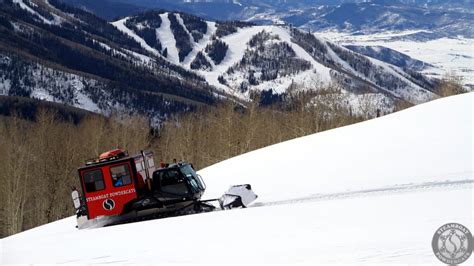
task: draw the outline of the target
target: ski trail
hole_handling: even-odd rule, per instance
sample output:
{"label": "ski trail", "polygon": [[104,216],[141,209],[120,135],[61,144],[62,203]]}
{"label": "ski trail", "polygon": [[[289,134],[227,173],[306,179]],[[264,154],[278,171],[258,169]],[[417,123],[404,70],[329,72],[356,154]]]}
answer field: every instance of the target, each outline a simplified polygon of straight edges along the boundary
{"label": "ski trail", "polygon": [[[205,78],[208,83],[216,87],[224,90],[228,93],[236,97],[241,98],[241,94],[231,89],[227,86],[222,84],[218,81],[218,77],[224,73],[233,65],[241,60],[244,56],[248,41],[256,34],[264,30],[270,31],[270,26],[254,26],[256,27],[244,28],[239,28],[237,32],[223,37],[220,40],[227,44],[229,47],[225,56],[223,60],[218,64],[214,66],[212,72],[200,72]],[[213,60],[211,64],[214,64]]]}
{"label": "ski trail", "polygon": [[325,66],[320,63],[312,56],[305,50],[300,46],[292,41],[291,35],[286,28],[279,27],[275,26],[271,26],[271,33],[276,34],[280,37],[282,41],[286,42],[293,50],[295,53],[297,58],[300,58],[310,62],[312,65],[313,69],[310,69],[310,71],[316,70],[319,75],[320,75],[321,81],[325,83],[325,84],[329,84],[331,80],[331,75],[330,73],[331,69]]}
{"label": "ski trail", "polygon": [[317,194],[304,197],[268,202],[257,202],[248,207],[263,207],[281,205],[293,204],[309,202],[334,200],[370,196],[390,194],[406,193],[418,191],[423,191],[439,189],[445,190],[446,189],[453,189],[463,187],[467,187],[471,188],[474,183],[474,179],[467,179],[467,180],[436,182],[429,182],[418,184],[406,184],[388,187],[345,192],[326,194]]}
{"label": "ski trail", "polygon": [[179,13],[175,13],[177,14],[173,14],[175,15],[176,19],[180,25],[184,30],[187,34],[191,43],[194,43],[195,42],[194,38],[185,25],[183,20]]}
{"label": "ski trail", "polygon": [[126,34],[131,37],[136,41],[146,50],[154,54],[155,55],[160,56],[160,53],[155,49],[150,46],[139,36],[125,25],[126,21],[130,18],[126,17],[126,18],[110,23],[120,31]]}
{"label": "ski trail", "polygon": [[183,62],[183,65],[188,69],[190,69],[190,65],[192,61],[196,56],[198,52],[203,51],[203,53],[206,58],[211,64],[213,69],[215,66],[214,61],[208,57],[207,53],[204,52],[205,47],[210,43],[212,35],[215,33],[216,29],[216,23],[214,22],[206,22],[207,24],[207,31],[206,33],[201,40],[197,43],[193,43],[194,45],[193,49],[186,57]]}
{"label": "ski trail", "polygon": [[167,49],[167,59],[173,63],[180,65],[179,64],[179,60],[178,51],[176,47],[176,41],[170,27],[171,23],[168,17],[168,13],[159,14],[162,21],[160,28],[156,29],[156,33],[162,45],[162,49]]}
{"label": "ski trail", "polygon": [[[59,25],[60,23],[47,19],[29,6],[22,1],[24,0],[13,0],[13,3],[17,4],[24,10],[36,16],[42,20],[43,22],[44,23],[50,25]],[[58,16],[54,16],[55,18]]]}

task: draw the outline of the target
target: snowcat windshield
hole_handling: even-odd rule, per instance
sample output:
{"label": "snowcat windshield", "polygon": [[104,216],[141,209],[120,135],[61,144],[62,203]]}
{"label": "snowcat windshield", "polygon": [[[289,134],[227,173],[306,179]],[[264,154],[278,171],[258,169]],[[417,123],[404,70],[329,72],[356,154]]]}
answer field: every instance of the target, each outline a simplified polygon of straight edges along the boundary
{"label": "snowcat windshield", "polygon": [[185,165],[180,168],[182,173],[185,175],[189,182],[191,186],[193,191],[196,192],[200,191],[205,189],[203,184],[201,182],[196,173],[192,168],[190,165]]}

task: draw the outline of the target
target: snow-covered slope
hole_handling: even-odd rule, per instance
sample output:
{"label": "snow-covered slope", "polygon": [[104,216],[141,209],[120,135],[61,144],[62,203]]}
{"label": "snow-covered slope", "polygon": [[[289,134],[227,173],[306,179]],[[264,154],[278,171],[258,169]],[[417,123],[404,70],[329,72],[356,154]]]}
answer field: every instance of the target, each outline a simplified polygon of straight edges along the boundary
{"label": "snow-covered slope", "polygon": [[[260,197],[249,209],[226,211],[149,221],[90,230],[76,230],[73,217],[30,230],[1,240],[0,263],[206,263],[258,263],[384,263],[439,264],[431,249],[431,239],[437,228],[448,222],[458,222],[473,230],[473,191],[474,187],[473,166],[473,112],[474,93],[438,100],[374,120],[297,139],[252,152],[220,163],[200,171],[208,186],[206,197],[219,196],[230,184],[251,183]],[[473,262],[472,257],[465,265]]]}
{"label": "snow-covered slope", "polygon": [[472,116],[474,93],[439,100],[429,104],[425,104],[400,112],[377,119],[285,142],[239,156],[202,170],[200,174],[212,183],[207,192],[208,197],[216,196],[226,188],[228,179],[238,183],[251,183],[255,191],[259,192],[261,201],[285,200],[292,198],[317,196],[321,194],[357,191],[434,183],[472,179],[473,169],[473,120]]}

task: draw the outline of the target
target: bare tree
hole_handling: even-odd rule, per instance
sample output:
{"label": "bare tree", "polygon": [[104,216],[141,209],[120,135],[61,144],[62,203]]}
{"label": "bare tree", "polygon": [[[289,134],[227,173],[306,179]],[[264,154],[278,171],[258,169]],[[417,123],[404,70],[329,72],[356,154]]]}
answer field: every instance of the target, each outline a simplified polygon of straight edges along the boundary
{"label": "bare tree", "polygon": [[437,94],[441,96],[441,97],[445,97],[460,94],[467,92],[467,91],[463,86],[462,77],[458,76],[454,73],[447,73],[441,80],[436,90]]}

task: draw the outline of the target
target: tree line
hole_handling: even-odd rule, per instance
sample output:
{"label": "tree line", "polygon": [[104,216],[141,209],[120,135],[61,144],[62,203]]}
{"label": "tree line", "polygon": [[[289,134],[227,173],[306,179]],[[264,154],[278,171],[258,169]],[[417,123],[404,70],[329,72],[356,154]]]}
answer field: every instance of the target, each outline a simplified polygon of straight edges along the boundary
{"label": "tree line", "polygon": [[97,115],[88,116],[75,125],[73,122],[61,120],[55,111],[48,109],[40,109],[36,114],[35,121],[26,120],[17,115],[7,116],[0,116],[0,191],[0,238],[72,215],[73,209],[70,198],[71,186],[79,186],[77,168],[85,163],[87,159],[96,157],[102,152],[117,147],[124,147],[132,153],[150,147],[150,130],[147,119],[140,117],[112,117],[107,119]]}

